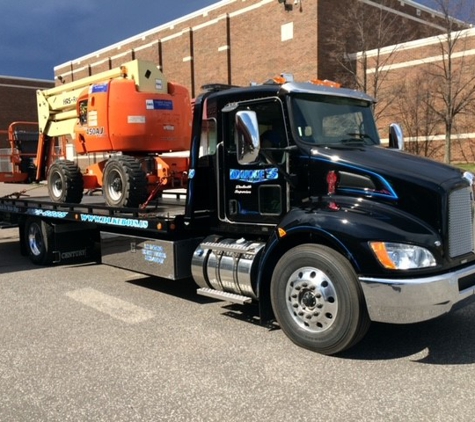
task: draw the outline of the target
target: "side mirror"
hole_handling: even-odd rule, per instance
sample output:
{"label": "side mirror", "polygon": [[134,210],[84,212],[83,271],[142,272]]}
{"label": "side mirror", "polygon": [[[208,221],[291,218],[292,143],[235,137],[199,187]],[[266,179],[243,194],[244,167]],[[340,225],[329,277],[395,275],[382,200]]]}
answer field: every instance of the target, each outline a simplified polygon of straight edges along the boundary
{"label": "side mirror", "polygon": [[257,117],[255,111],[245,111],[238,111],[235,116],[235,139],[237,158],[238,163],[242,165],[251,164],[258,162],[258,158],[260,147],[259,131]]}
{"label": "side mirror", "polygon": [[399,124],[393,123],[389,125],[389,148],[404,150],[404,142],[403,133],[401,128]]}

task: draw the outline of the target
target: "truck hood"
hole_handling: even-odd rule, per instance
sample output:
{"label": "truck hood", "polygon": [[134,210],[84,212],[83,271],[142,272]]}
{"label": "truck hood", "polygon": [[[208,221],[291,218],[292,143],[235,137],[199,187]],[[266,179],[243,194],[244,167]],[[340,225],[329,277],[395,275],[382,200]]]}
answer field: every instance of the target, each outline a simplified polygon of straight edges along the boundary
{"label": "truck hood", "polygon": [[438,188],[448,182],[452,183],[457,179],[460,181],[462,173],[459,169],[425,158],[413,155],[402,151],[375,146],[368,146],[370,147],[314,148],[311,152],[313,157],[318,160],[323,160],[333,162],[336,168],[351,170],[361,174],[369,171],[385,179],[389,182],[398,180],[405,183],[413,183],[434,190],[438,190]]}
{"label": "truck hood", "polygon": [[[359,147],[313,148],[310,152],[310,159],[307,177],[303,184],[308,184],[310,196],[317,198],[328,193],[347,197],[362,198],[389,204],[428,223],[437,230],[441,227],[443,218],[441,212],[446,206],[451,191],[468,185],[468,181],[464,179],[460,170],[434,161],[397,150],[387,149],[377,146]],[[305,174],[301,172],[302,178]]]}

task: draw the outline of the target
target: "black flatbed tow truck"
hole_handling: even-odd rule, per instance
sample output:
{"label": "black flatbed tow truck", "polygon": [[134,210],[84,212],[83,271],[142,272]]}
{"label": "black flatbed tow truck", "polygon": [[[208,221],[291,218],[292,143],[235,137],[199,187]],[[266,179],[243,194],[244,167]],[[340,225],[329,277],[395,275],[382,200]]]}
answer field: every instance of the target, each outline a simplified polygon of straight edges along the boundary
{"label": "black flatbed tow truck", "polygon": [[[382,146],[372,111],[373,99],[362,92],[319,85],[284,81],[256,86],[211,90],[197,97],[194,103],[186,192],[166,192],[143,208],[128,209],[105,206],[100,195],[86,195],[80,204],[53,203],[43,196],[27,197],[11,194],[0,199],[0,222],[19,226],[21,251],[37,264],[46,265],[94,256],[99,248],[102,263],[174,280],[193,277],[200,294],[235,303],[258,303],[261,324],[276,321],[288,337],[298,345],[323,354],[336,354],[355,345],[367,332],[371,321],[401,324],[420,322],[439,317],[475,299],[474,177],[455,168],[403,152],[400,128],[391,125],[389,148]],[[265,145],[264,135],[270,132],[270,145]]]}

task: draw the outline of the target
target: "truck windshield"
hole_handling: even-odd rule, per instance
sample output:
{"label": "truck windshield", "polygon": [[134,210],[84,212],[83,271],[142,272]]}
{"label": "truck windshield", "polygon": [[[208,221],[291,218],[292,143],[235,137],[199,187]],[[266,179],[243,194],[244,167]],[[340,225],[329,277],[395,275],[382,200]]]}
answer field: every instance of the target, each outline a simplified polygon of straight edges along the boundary
{"label": "truck windshield", "polygon": [[370,102],[356,99],[336,96],[304,94],[292,96],[292,127],[295,137],[305,143],[317,146],[329,146],[336,147],[340,146],[379,145],[380,141],[375,124]]}

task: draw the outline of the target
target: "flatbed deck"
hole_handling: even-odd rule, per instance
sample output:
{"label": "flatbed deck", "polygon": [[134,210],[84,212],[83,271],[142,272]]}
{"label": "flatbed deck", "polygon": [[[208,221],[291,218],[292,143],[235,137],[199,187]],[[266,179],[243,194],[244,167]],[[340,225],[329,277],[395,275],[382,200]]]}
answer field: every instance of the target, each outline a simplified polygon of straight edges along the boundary
{"label": "flatbed deck", "polygon": [[150,232],[164,233],[180,231],[185,210],[186,190],[182,189],[169,189],[150,202],[146,208],[115,208],[106,205],[101,193],[96,191],[89,194],[85,194],[80,204],[60,204],[52,202],[48,195],[46,185],[42,184],[25,185],[0,183],[0,213],[12,213],[12,220],[4,221],[4,225],[11,226],[19,216],[23,215],[47,217],[56,220],[90,223],[105,227],[109,230],[114,227],[125,230],[130,229],[137,229],[150,234]]}

